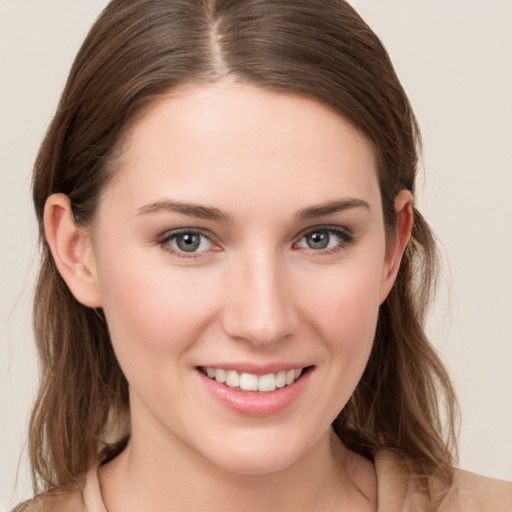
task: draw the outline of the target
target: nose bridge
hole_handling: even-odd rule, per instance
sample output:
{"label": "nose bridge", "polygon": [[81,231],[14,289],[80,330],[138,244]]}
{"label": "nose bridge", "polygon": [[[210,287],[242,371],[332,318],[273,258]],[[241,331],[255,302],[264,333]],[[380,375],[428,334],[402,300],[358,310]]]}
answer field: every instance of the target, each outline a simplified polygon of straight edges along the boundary
{"label": "nose bridge", "polygon": [[238,257],[230,278],[231,283],[228,292],[231,296],[229,302],[230,306],[225,315],[225,328],[228,334],[233,337],[246,339],[258,346],[272,344],[293,333],[297,324],[297,318],[295,313],[290,285],[284,262],[280,254],[270,247],[264,248],[260,247],[257,251],[245,251]]}

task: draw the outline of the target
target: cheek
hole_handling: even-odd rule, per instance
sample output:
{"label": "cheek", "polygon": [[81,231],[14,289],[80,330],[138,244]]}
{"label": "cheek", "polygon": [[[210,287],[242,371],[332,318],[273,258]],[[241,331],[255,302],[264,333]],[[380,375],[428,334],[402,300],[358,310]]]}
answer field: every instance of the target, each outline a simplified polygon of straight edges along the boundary
{"label": "cheek", "polygon": [[105,312],[113,345],[122,368],[128,376],[132,367],[140,373],[145,366],[154,368],[162,364],[174,364],[179,356],[192,344],[200,331],[204,322],[213,315],[216,302],[213,286],[196,274],[192,275],[187,269],[175,270],[163,263],[156,265],[135,254],[118,259],[103,258],[99,267],[98,279]]}
{"label": "cheek", "polygon": [[[310,292],[304,302],[304,315],[316,331],[313,335],[322,340],[326,349],[325,356],[328,369],[328,379],[332,384],[335,393],[338,398],[335,405],[331,402],[332,396],[326,400],[326,407],[332,407],[335,415],[342,409],[358,384],[366,366],[373,344],[379,309],[379,280],[380,274],[378,266],[368,266],[359,270],[355,268],[342,272],[338,272],[329,279],[322,280],[324,285],[316,288],[315,292]],[[309,283],[309,287],[303,287],[304,290],[311,290],[313,283]]]}
{"label": "cheek", "polygon": [[312,418],[316,417],[331,424],[345,406],[356,388],[362,376],[372,349],[379,308],[379,293],[378,278],[380,274],[379,265],[348,265],[345,267],[328,270],[321,276],[317,275],[315,279],[306,276],[300,286],[301,292],[296,291],[297,303],[302,305],[301,316],[304,329],[303,337],[312,342],[309,347],[313,354],[319,355],[319,373],[321,377],[315,394],[316,398],[310,410]]}
{"label": "cheek", "polygon": [[344,271],[336,270],[333,275],[323,278],[321,284],[318,280],[305,283],[302,287],[303,293],[303,313],[324,334],[324,338],[335,349],[339,347],[352,348],[356,349],[367,340],[373,341],[374,333],[379,309],[380,273],[378,268],[367,267],[362,269],[348,268]]}

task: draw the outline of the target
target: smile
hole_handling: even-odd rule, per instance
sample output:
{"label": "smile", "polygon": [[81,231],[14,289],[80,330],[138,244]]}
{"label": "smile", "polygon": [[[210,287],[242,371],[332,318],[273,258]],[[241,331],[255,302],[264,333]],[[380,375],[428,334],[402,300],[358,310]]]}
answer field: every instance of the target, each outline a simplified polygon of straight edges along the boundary
{"label": "smile", "polygon": [[283,388],[292,384],[302,375],[303,368],[292,369],[280,371],[276,373],[270,373],[263,375],[259,375],[248,373],[240,373],[234,370],[228,370],[219,368],[207,367],[201,369],[209,378],[221,384],[244,391],[260,392],[261,393],[272,392],[279,388]]}

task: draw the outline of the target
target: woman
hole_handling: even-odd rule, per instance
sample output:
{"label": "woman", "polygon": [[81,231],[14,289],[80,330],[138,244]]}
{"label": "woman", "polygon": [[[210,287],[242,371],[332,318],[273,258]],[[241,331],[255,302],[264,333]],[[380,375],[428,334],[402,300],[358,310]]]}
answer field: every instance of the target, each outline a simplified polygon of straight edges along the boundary
{"label": "woman", "polygon": [[[46,492],[25,506],[27,510],[227,510],[245,508],[257,510],[510,510],[511,485],[453,470],[455,400],[448,376],[423,333],[423,320],[435,271],[435,247],[431,232],[414,205],[413,196],[419,134],[408,100],[378,39],[350,7],[341,1],[117,1],[111,3],[92,29],[75,62],[56,115],[38,156],[33,191],[44,253],[35,305],[36,332],[44,376],[29,435],[34,476]],[[446,399],[448,432],[443,437],[438,405],[441,394]]]}

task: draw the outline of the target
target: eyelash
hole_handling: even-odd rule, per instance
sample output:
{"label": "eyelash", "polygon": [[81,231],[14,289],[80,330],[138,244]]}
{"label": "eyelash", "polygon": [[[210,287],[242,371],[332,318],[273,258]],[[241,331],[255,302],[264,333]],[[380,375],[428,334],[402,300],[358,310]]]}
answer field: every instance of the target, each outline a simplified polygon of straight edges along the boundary
{"label": "eyelash", "polygon": [[336,235],[340,240],[334,247],[317,250],[310,248],[314,255],[320,257],[335,254],[347,249],[351,245],[355,243],[356,239],[352,233],[345,228],[342,228],[338,226],[320,225],[321,226],[310,227],[299,236],[298,241],[294,243],[294,247],[306,237],[318,233],[327,233],[330,235]]}
{"label": "eyelash", "polygon": [[[322,226],[311,227],[301,233],[291,247],[301,250],[296,246],[309,235],[320,233],[328,233],[330,236],[334,234],[341,239],[334,247],[317,250],[309,248],[315,256],[327,256],[345,250],[348,246],[353,244],[356,240],[354,236],[349,230],[335,226],[330,226],[320,225]],[[209,251],[191,252],[185,252],[173,247],[170,243],[181,235],[186,235],[199,236],[204,238],[215,247],[219,250],[218,246],[214,243],[210,234],[198,229],[190,228],[181,228],[166,233],[157,239],[157,243],[169,253],[176,257],[180,258],[189,259],[202,257],[203,253]]]}
{"label": "eyelash", "polygon": [[172,247],[171,242],[176,239],[181,235],[190,235],[203,237],[215,246],[215,244],[212,240],[211,235],[200,230],[192,228],[180,228],[164,234],[157,240],[157,243],[169,253],[179,258],[189,259],[201,257],[202,253],[206,251],[188,253]]}

